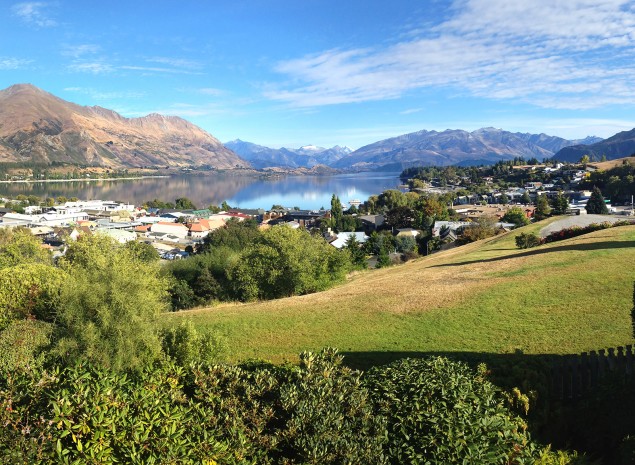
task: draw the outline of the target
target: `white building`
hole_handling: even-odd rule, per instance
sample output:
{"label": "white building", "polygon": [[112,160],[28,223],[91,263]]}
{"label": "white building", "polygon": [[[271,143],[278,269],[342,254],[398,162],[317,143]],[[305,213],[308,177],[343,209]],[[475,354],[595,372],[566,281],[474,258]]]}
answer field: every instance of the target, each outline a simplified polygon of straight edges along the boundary
{"label": "white building", "polygon": [[8,213],[2,217],[3,226],[30,226],[67,226],[80,221],[88,221],[89,217],[85,212],[76,212],[63,214],[50,212],[49,213],[29,215],[16,213]]}

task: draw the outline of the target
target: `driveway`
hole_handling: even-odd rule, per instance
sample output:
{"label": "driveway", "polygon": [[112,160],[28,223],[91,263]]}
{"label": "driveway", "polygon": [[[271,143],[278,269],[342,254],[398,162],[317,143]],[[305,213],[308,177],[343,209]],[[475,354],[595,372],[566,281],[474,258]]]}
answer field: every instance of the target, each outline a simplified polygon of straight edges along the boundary
{"label": "driveway", "polygon": [[610,222],[612,223],[628,219],[628,217],[611,215],[585,214],[587,215],[583,215],[569,216],[553,222],[540,230],[540,237],[546,237],[551,233],[575,226],[584,227],[594,223]]}

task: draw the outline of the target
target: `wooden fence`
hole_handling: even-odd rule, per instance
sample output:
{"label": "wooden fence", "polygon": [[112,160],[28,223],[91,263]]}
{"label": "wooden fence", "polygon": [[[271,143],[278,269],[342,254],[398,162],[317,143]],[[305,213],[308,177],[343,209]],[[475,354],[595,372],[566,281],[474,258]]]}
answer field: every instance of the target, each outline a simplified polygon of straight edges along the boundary
{"label": "wooden fence", "polygon": [[592,351],[588,353],[584,352],[579,355],[564,356],[553,363],[551,376],[552,382],[552,398],[566,400],[580,399],[586,392],[595,388],[600,380],[610,374],[625,378],[633,377],[635,366],[635,357],[632,344],[604,350]]}

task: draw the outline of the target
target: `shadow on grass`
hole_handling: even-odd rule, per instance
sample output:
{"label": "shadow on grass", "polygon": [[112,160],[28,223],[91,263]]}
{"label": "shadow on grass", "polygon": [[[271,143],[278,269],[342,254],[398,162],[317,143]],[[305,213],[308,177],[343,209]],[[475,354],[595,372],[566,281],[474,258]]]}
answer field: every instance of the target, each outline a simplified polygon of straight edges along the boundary
{"label": "shadow on grass", "polygon": [[627,248],[631,248],[635,247],[635,241],[603,241],[605,242],[582,243],[552,247],[540,246],[530,250],[512,255],[508,255],[478,260],[465,261],[447,264],[433,265],[429,268],[442,267],[449,267],[466,265],[476,263],[484,263],[493,262],[510,259],[563,251],[587,251],[613,249]]}
{"label": "shadow on grass", "polygon": [[552,368],[569,356],[552,354],[525,354],[521,352],[504,354],[469,352],[342,352],[345,364],[352,368],[366,370],[405,358],[419,358],[433,356],[441,356],[464,362],[473,367],[483,362],[487,365],[490,381],[507,392],[516,387],[530,396],[530,409],[527,418],[531,435],[543,444],[550,444],[557,449],[573,449],[584,453],[603,464],[618,464],[632,463],[620,461],[620,449],[626,436],[635,434],[635,388],[635,375],[626,380],[624,376],[608,375],[599,382],[597,386],[576,400],[561,400],[553,391]]}

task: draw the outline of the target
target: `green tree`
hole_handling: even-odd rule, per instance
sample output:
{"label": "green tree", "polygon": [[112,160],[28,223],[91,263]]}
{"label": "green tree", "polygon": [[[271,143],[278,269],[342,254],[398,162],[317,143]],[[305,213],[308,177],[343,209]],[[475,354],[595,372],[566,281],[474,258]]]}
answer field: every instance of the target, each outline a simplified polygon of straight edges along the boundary
{"label": "green tree", "polygon": [[542,220],[549,217],[551,213],[551,208],[548,201],[546,195],[538,195],[536,202],[536,208],[534,214],[534,218],[538,221]]}
{"label": "green tree", "polygon": [[385,217],[385,221],[388,226],[399,229],[402,228],[411,228],[415,219],[415,215],[413,210],[407,206],[400,206],[392,209],[387,212]]}
{"label": "green tree", "polygon": [[196,207],[192,201],[186,197],[183,197],[175,199],[175,208],[179,210],[192,210],[196,209]]}
{"label": "green tree", "polygon": [[476,219],[472,225],[465,227],[456,242],[459,244],[464,244],[487,238],[495,235],[496,233],[495,222],[496,224],[496,218],[492,216],[483,216]]}
{"label": "green tree", "polygon": [[580,158],[579,163],[585,166],[590,162],[590,158],[588,154],[585,154]]}
{"label": "green tree", "polygon": [[28,263],[52,264],[52,258],[50,252],[43,248],[41,240],[31,234],[30,230],[19,228],[14,230],[7,228],[0,228],[0,269]]}
{"label": "green tree", "polygon": [[342,229],[342,222],[343,212],[342,205],[338,197],[333,193],[331,200],[331,226],[335,232],[340,232]]}
{"label": "green tree", "polygon": [[604,198],[599,188],[594,186],[591,196],[587,202],[586,207],[587,213],[592,214],[608,214],[608,209],[605,202]]}
{"label": "green tree", "polygon": [[521,203],[525,205],[530,205],[531,203],[531,199],[528,192],[526,190],[521,197]]}
{"label": "green tree", "polygon": [[368,265],[365,250],[357,239],[355,235],[350,235],[346,242],[346,247],[349,251],[351,258],[352,263],[354,267],[362,269],[366,269]]}
{"label": "green tree", "polygon": [[160,263],[141,260],[134,251],[122,246],[107,236],[97,234],[89,236],[80,236],[76,242],[72,243],[60,265],[69,274],[69,280],[62,289],[56,319],[56,343],[54,353],[66,362],[72,362],[79,359],[87,359],[98,365],[118,370],[139,369],[149,364],[159,356],[161,348],[155,329],[155,320],[159,313],[167,310],[167,280],[160,276]]}
{"label": "green tree", "polygon": [[499,198],[499,203],[505,205],[509,203],[509,198],[504,192]]}
{"label": "green tree", "polygon": [[351,265],[348,251],[340,251],[326,243],[322,237],[311,235],[303,229],[293,229],[283,225],[279,225],[263,232],[257,243],[250,246],[241,254],[241,258],[229,272],[231,278],[241,300],[268,299],[308,293],[324,290],[334,284],[343,280]]}
{"label": "green tree", "polygon": [[519,207],[513,207],[509,209],[501,219],[504,222],[510,223],[514,223],[518,227],[524,226],[530,223],[530,221],[527,217],[523,209]]}
{"label": "green tree", "polygon": [[208,252],[215,248],[223,247],[227,247],[235,251],[242,251],[260,238],[261,234],[256,221],[252,219],[247,219],[242,221],[232,218],[226,222],[225,226],[211,232],[204,238],[203,243],[197,246],[197,253],[203,253]]}
{"label": "green tree", "polygon": [[383,210],[388,211],[393,209],[397,207],[408,206],[408,197],[402,192],[398,190],[394,189],[390,189],[383,192],[379,195],[377,203]]}
{"label": "green tree", "polygon": [[557,195],[553,198],[551,203],[552,209],[552,213],[555,215],[565,215],[569,207],[569,203],[568,198],[561,192],[563,191],[558,191]]}

